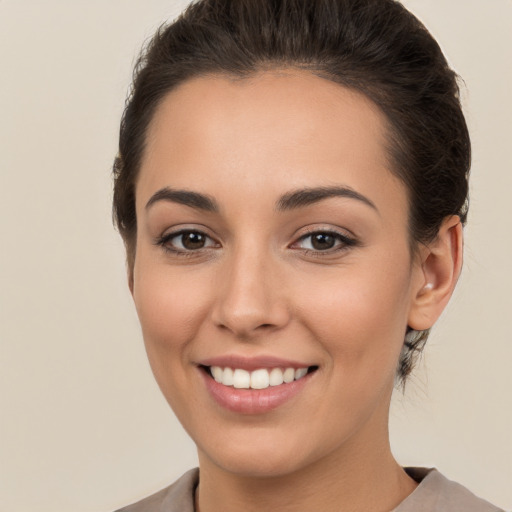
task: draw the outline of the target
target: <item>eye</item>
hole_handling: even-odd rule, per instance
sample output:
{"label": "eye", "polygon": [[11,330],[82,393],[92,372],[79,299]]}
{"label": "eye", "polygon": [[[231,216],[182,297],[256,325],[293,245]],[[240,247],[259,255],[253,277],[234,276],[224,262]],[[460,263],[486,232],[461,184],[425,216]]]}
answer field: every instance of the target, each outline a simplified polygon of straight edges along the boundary
{"label": "eye", "polygon": [[307,251],[318,252],[324,252],[340,250],[357,244],[356,240],[340,233],[329,231],[316,231],[301,237],[298,242],[294,245],[299,248]]}
{"label": "eye", "polygon": [[207,248],[217,246],[216,242],[203,232],[195,230],[180,230],[180,231],[167,234],[158,239],[156,243],[169,251],[177,253],[183,253],[196,251]]}

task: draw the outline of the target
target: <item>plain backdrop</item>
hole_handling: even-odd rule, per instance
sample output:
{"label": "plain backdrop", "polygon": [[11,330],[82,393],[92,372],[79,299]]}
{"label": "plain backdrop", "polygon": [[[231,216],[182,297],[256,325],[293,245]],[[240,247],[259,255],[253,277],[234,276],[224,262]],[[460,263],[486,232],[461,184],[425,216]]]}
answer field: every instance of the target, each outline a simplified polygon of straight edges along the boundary
{"label": "plain backdrop", "polygon": [[[0,511],[7,512],[107,512],[156,491],[196,464],[195,448],[174,417],[154,382],[145,356],[138,323],[126,283],[122,243],[111,225],[111,163],[116,151],[118,127],[134,59],[140,47],[162,21],[176,16],[186,2],[167,0],[0,0]],[[453,301],[433,332],[421,364],[409,384],[405,396],[396,393],[391,416],[392,445],[398,460],[405,465],[437,466],[443,473],[503,508],[512,508],[512,337],[509,330],[512,316],[512,128],[512,0],[407,0],[406,5],[424,21],[443,48],[451,64],[464,78],[464,103],[474,145],[471,212],[466,234],[465,268]]]}

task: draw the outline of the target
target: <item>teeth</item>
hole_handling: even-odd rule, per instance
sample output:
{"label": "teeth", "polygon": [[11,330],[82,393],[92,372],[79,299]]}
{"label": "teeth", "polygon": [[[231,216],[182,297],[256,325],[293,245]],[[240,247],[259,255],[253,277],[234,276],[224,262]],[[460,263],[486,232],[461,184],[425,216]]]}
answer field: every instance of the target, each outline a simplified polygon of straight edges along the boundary
{"label": "teeth", "polygon": [[265,369],[261,369],[252,372],[250,379],[250,387],[253,389],[264,389],[269,387],[269,372]]}
{"label": "teeth", "polygon": [[241,369],[235,369],[233,373],[233,387],[243,389],[250,388],[251,379],[251,375],[248,371]]}
{"label": "teeth", "polygon": [[222,374],[222,378],[221,382],[226,386],[230,386],[234,384],[234,373],[232,369],[230,368],[225,368]]}
{"label": "teeth", "polygon": [[274,368],[270,371],[269,378],[269,382],[270,386],[275,386],[283,384],[284,380],[283,379],[283,371],[279,368]]}
{"label": "teeth", "polygon": [[289,383],[293,381],[295,378],[295,370],[292,368],[286,368],[286,369],[283,374],[283,379],[285,383]]}
{"label": "teeth", "polygon": [[296,370],[295,371],[295,377],[294,375],[295,380],[298,380],[305,376],[307,374],[308,370],[307,368],[300,368]]}
{"label": "teeth", "polygon": [[289,383],[302,378],[308,373],[308,368],[297,368],[299,369],[289,368],[284,369],[278,368],[273,368],[270,370],[264,369],[260,369],[250,372],[242,369],[222,368],[217,366],[213,366],[209,368],[211,373],[216,382],[239,389],[265,389],[271,386],[277,386],[285,383]]}
{"label": "teeth", "polygon": [[212,367],[211,369],[212,375],[217,382],[222,383],[223,379],[223,372],[222,368],[218,367]]}

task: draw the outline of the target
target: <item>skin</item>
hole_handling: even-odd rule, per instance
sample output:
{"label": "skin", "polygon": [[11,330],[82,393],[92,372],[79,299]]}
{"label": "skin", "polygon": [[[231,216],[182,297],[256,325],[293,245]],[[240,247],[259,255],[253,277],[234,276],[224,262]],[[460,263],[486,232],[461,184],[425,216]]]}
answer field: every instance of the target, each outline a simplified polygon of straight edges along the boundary
{"label": "skin", "polygon": [[[169,94],[159,107],[148,130],[146,150],[136,188],[138,228],[135,263],[130,275],[130,286],[141,323],[149,361],[163,394],[198,447],[201,477],[196,506],[202,511],[261,510],[390,511],[417,486],[391,456],[388,437],[388,413],[398,360],[407,326],[421,330],[433,325],[451,295],[460,270],[462,238],[458,217],[446,218],[435,241],[411,254],[408,236],[408,194],[403,184],[391,173],[386,150],[386,120],[376,106],[363,95],[302,71],[263,72],[241,81],[215,75],[190,80]],[[289,358],[319,367],[298,395],[275,410],[259,415],[242,415],[221,408],[208,394],[198,361],[227,354]],[[275,207],[281,197],[300,188],[349,187],[372,203],[349,197],[330,197],[302,207],[281,211]],[[217,213],[163,199],[146,206],[153,195],[166,187],[206,194],[217,202]],[[204,232],[207,242],[202,249],[183,249],[180,235],[159,246],[162,236],[184,228]],[[353,246],[337,239],[333,249],[311,251],[310,231],[336,232],[355,241]]]}

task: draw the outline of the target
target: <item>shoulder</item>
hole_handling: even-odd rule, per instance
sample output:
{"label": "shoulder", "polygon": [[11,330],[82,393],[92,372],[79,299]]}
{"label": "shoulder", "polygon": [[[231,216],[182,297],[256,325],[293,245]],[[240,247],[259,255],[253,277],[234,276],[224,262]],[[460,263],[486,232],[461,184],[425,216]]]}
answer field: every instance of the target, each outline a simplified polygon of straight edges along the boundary
{"label": "shoulder", "polygon": [[482,499],[476,496],[463,486],[444,477],[440,472],[435,469],[415,468],[406,468],[406,472],[414,479],[420,483],[415,491],[400,504],[393,512],[442,512],[446,511],[457,512],[503,512],[502,510]]}
{"label": "shoulder", "polygon": [[197,468],[187,472],[175,482],[171,485],[144,499],[133,504],[118,510],[115,512],[194,512],[194,492],[198,482],[199,476],[199,471]]}

